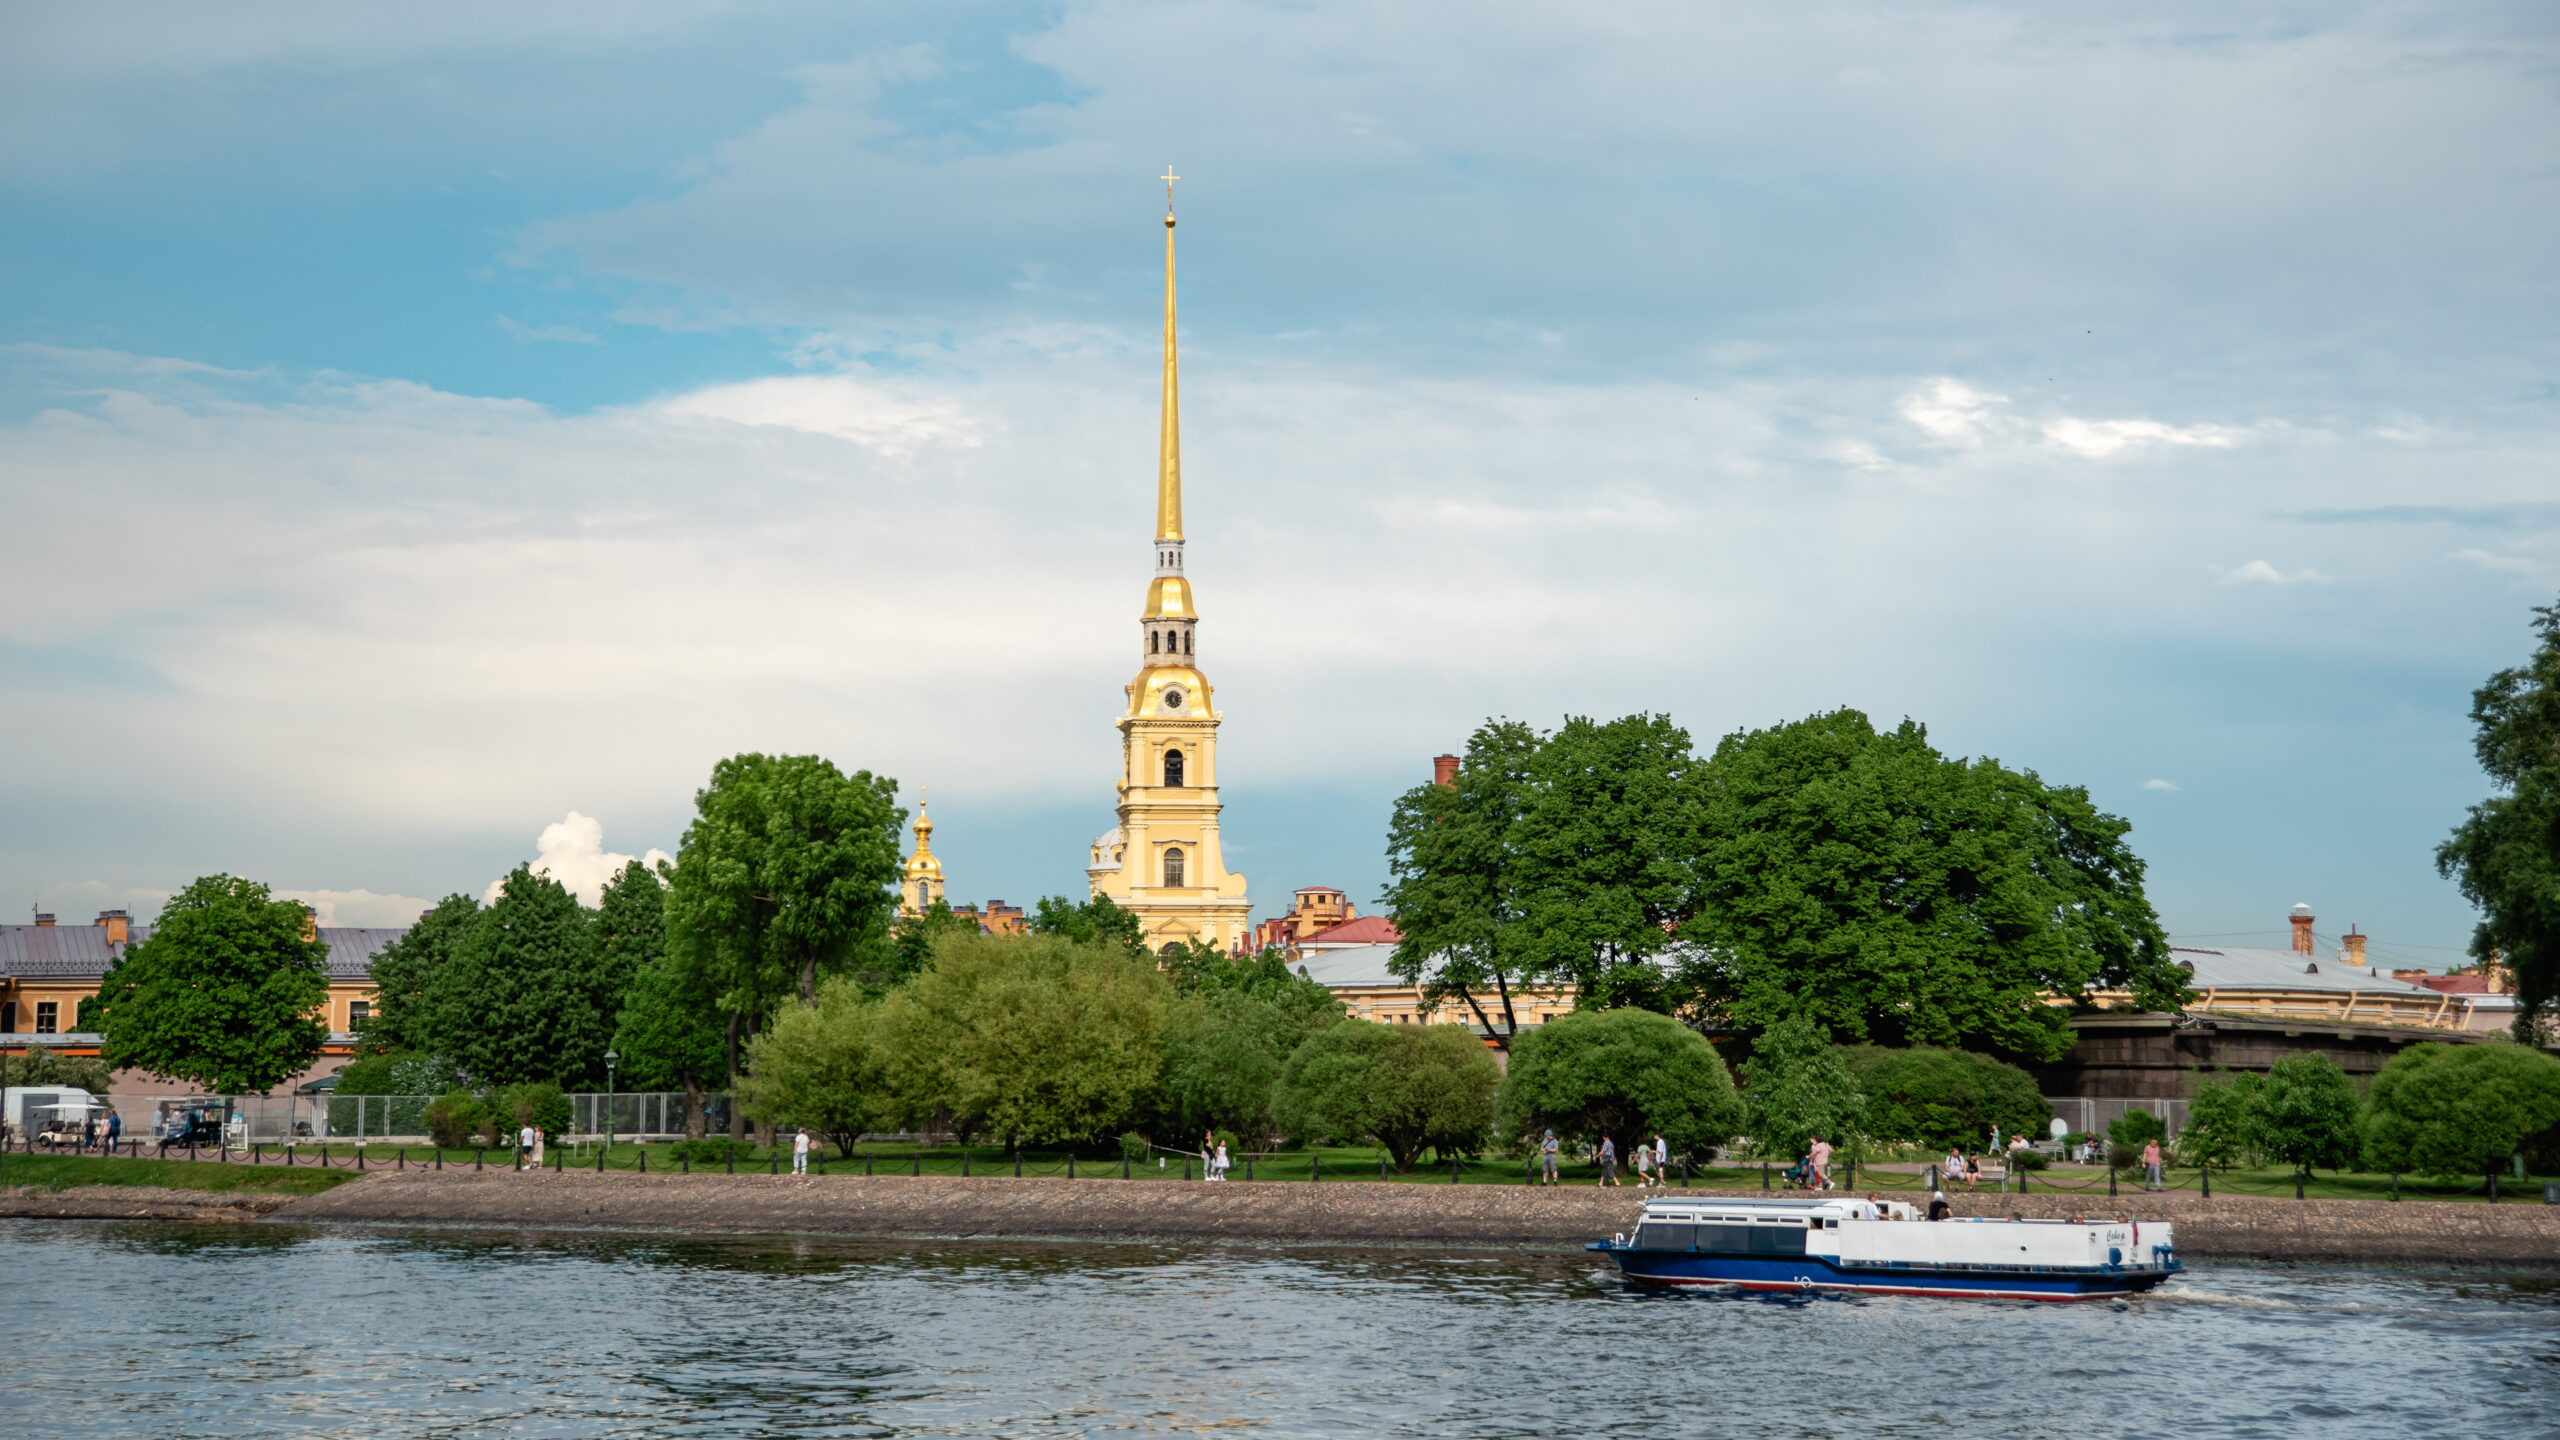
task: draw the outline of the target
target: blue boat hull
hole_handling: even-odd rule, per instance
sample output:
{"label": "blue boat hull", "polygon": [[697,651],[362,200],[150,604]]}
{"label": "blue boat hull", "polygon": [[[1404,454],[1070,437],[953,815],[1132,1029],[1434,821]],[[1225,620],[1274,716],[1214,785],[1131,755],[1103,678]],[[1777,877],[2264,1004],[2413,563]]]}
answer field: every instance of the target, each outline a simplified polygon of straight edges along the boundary
{"label": "blue boat hull", "polygon": [[1765,1291],[1832,1290],[1876,1294],[2068,1301],[2116,1299],[2146,1291],[2162,1283],[2180,1268],[2174,1259],[2161,1269],[2110,1268],[2101,1270],[1956,1268],[1921,1266],[1842,1265],[1819,1255],[1742,1255],[1639,1249],[1603,1241],[1587,1247],[1609,1255],[1630,1283],[1654,1288],[1727,1287]]}

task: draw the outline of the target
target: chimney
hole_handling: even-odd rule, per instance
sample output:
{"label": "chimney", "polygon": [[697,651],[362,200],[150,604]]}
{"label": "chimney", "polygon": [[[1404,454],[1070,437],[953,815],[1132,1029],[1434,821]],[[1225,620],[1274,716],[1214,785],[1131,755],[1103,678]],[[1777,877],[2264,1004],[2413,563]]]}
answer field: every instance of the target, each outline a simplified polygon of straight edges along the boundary
{"label": "chimney", "polygon": [[1453,787],[1460,768],[1460,758],[1455,755],[1444,754],[1434,757],[1434,784],[1443,787]]}
{"label": "chimney", "polygon": [[2345,952],[2342,958],[2344,963],[2352,967],[2364,968],[2368,964],[2365,953],[2366,937],[2360,934],[2351,926],[2350,930],[2343,940]]}
{"label": "chimney", "polygon": [[34,917],[34,922],[37,926],[46,927],[55,926],[56,918],[54,914],[47,912],[37,912]]}
{"label": "chimney", "polygon": [[107,943],[111,946],[121,946],[127,943],[129,935],[129,916],[127,910],[118,909],[103,911],[98,914],[95,924],[107,930]]}
{"label": "chimney", "polygon": [[2291,930],[2291,947],[2294,952],[2307,956],[2315,953],[2312,929],[2314,918],[2308,903],[2298,903],[2293,909],[2290,916]]}

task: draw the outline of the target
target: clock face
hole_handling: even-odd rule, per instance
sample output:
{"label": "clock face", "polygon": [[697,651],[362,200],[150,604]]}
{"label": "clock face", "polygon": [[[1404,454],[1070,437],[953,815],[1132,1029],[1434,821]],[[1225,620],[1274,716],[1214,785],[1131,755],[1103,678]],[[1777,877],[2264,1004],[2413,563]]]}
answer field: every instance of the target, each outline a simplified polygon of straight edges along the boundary
{"label": "clock face", "polygon": [[1184,708],[1186,701],[1186,696],[1183,690],[1178,687],[1168,687],[1162,693],[1162,702],[1165,709],[1178,712]]}

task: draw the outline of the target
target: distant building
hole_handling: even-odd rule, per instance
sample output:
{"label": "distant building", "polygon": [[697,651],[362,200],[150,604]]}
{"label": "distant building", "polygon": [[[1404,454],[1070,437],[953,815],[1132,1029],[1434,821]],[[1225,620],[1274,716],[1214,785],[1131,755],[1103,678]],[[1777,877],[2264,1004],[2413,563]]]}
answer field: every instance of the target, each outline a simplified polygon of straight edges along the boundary
{"label": "distant building", "polygon": [[[1434,1006],[1425,1001],[1421,986],[1400,981],[1388,968],[1396,947],[1391,943],[1301,946],[1291,966],[1303,977],[1322,984],[1345,1005],[1351,1017],[1386,1024],[1455,1024],[1469,1027],[1489,1044],[1495,1039],[1491,1032],[1505,1023],[1501,996],[1488,992],[1476,997],[1484,1012],[1481,1019],[1466,1001],[1452,997]],[[1513,1033],[1542,1025],[1575,1009],[1575,994],[1570,986],[1514,986],[1510,990]]]}
{"label": "distant building", "polygon": [[[2376,972],[2366,961],[2366,937],[2351,929],[2334,952],[2324,955],[2314,934],[2314,917],[2309,905],[2296,905],[2289,917],[2290,949],[2178,946],[2170,952],[2198,993],[2185,1012],[2455,1031],[2486,1031],[2506,1028],[2514,1020],[2514,998],[2467,986],[2424,983],[2410,977],[2424,972]],[[2129,1002],[2128,992],[2110,991],[2092,996],[2102,1006]],[[2437,981],[2463,981],[2478,977],[2429,977]]]}
{"label": "distant building", "polygon": [[930,852],[930,836],[934,827],[922,805],[912,828],[916,838],[916,849],[905,865],[901,881],[901,916],[910,918],[921,915],[935,903],[945,901],[945,883],[941,862]]}
{"label": "distant building", "polygon": [[[101,911],[92,926],[59,926],[51,914],[39,914],[31,925],[0,925],[0,1049],[22,1049],[37,1043],[69,1053],[95,1053],[95,1037],[82,1038],[77,1027],[79,1003],[97,994],[107,970],[122,959],[129,947],[149,939],[150,927],[132,925],[125,910]],[[324,1055],[352,1056],[356,1030],[370,1014],[376,989],[369,972],[373,958],[407,931],[403,928],[322,927],[307,924],[306,934],[328,945],[328,994],[320,1013],[330,1032]]]}
{"label": "distant building", "polygon": [[1245,952],[1254,953],[1274,947],[1293,948],[1297,942],[1355,918],[1356,910],[1342,890],[1324,885],[1296,889],[1290,909],[1284,914],[1261,921],[1251,930]]}

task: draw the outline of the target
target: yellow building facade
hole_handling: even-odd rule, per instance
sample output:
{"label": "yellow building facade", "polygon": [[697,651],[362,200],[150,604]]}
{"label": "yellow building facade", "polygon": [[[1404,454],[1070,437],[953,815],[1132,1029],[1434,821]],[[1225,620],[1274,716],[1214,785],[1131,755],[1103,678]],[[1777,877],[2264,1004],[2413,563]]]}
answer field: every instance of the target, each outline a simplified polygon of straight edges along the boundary
{"label": "yellow building facade", "polygon": [[1225,869],[1219,829],[1217,734],[1222,718],[1198,662],[1198,612],[1184,570],[1178,399],[1174,217],[1167,204],[1162,394],[1154,572],[1142,613],[1140,665],[1116,725],[1122,739],[1116,829],[1096,839],[1089,852],[1090,891],[1136,913],[1151,950],[1195,940],[1226,950],[1237,948],[1247,935],[1250,906],[1245,878]]}

